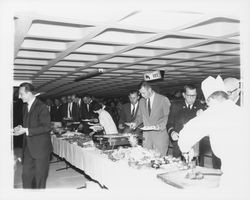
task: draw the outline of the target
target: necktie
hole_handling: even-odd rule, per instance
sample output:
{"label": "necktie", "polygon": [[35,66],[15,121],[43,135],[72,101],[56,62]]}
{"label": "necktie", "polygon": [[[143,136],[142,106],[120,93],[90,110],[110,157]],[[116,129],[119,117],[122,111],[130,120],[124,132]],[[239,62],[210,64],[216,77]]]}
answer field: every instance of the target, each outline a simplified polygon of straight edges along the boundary
{"label": "necktie", "polygon": [[87,110],[89,113],[89,104],[87,104]]}
{"label": "necktie", "polygon": [[132,118],[134,116],[135,112],[135,106],[131,105],[133,106],[132,113],[131,112]]}
{"label": "necktie", "polygon": [[69,103],[68,106],[68,117],[71,117],[71,103]]}
{"label": "necktie", "polygon": [[148,112],[150,116],[151,111],[151,107],[150,98],[148,98]]}

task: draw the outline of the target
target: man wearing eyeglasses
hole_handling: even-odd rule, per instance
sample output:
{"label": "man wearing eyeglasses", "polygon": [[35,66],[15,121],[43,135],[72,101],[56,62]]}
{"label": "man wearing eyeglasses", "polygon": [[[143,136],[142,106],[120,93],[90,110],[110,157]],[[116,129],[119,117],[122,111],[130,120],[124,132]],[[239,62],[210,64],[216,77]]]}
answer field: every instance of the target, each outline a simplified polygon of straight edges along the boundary
{"label": "man wearing eyeglasses", "polygon": [[230,100],[232,100],[236,105],[240,106],[241,102],[240,95],[240,82],[237,78],[229,77],[227,78],[225,78],[224,81],[225,87]]}
{"label": "man wearing eyeglasses", "polygon": [[[176,101],[171,104],[169,118],[167,125],[167,129],[170,136],[173,147],[173,156],[177,158],[182,156],[181,152],[177,143],[179,136],[179,132],[188,121],[196,116],[200,112],[204,109],[205,109],[205,106],[198,101],[196,100],[197,94],[197,90],[195,86],[193,85],[185,85],[184,87],[184,91],[181,95],[185,98],[184,99],[180,101]],[[198,144],[194,147],[196,155],[197,156],[198,156],[199,148]]]}

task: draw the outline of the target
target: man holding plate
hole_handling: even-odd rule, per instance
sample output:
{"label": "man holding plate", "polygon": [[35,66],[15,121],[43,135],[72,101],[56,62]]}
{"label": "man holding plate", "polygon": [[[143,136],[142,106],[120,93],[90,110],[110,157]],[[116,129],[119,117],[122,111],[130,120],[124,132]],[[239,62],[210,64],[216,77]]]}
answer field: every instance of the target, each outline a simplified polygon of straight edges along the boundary
{"label": "man holding plate", "polygon": [[135,129],[137,127],[142,124],[145,126],[141,128],[143,131],[143,147],[148,149],[152,149],[157,151],[163,156],[165,156],[167,152],[169,143],[169,137],[166,128],[166,124],[167,124],[170,107],[170,102],[168,98],[155,92],[149,82],[143,81],[139,87],[139,91],[143,98],[140,99],[139,104],[139,109],[136,118],[134,122],[130,123],[130,127]]}
{"label": "man holding plate", "polygon": [[50,155],[52,151],[52,145],[50,135],[51,124],[50,119],[50,114],[48,109],[44,103],[37,99],[34,93],[34,85],[25,82],[20,85],[19,90],[19,96],[25,104],[23,108],[23,124],[18,126],[14,128],[14,136],[24,135],[23,146],[23,170],[22,174],[23,188],[34,188],[38,189],[46,187],[46,180],[48,175],[49,167],[49,163]]}

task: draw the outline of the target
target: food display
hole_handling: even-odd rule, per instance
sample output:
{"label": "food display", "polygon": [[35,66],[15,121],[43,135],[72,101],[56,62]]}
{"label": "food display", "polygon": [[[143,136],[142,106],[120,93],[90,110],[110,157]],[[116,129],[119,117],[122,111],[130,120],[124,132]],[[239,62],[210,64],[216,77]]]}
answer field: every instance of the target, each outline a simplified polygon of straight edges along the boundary
{"label": "food display", "polygon": [[122,161],[126,161],[130,167],[132,167],[138,169],[145,168],[164,169],[183,170],[187,169],[189,168],[187,164],[182,161],[178,158],[175,158],[171,156],[166,156],[162,157],[161,158],[159,153],[153,150],[149,150],[144,148],[140,146],[137,146],[133,147],[123,148],[121,147],[115,150],[110,151],[104,151],[103,153],[107,154],[110,160],[115,161],[113,162]]}
{"label": "food display", "polygon": [[198,171],[192,170],[190,171],[188,171],[185,177],[186,179],[199,180],[203,179],[204,177],[202,173]]}
{"label": "food display", "polygon": [[151,160],[157,157],[159,157],[159,153],[156,152],[152,150],[148,150],[141,147],[142,146],[138,146],[136,147],[124,148],[120,147],[120,148],[114,151],[110,154],[109,155],[109,159],[111,159],[113,161],[120,161],[122,160],[128,162],[129,166],[136,168],[146,167],[150,167],[151,165]]}
{"label": "food display", "polygon": [[72,144],[75,144],[81,147],[86,148],[95,147],[94,143],[93,142],[91,137],[87,135],[82,134],[77,132],[66,132],[66,133],[59,135],[57,135],[57,137],[63,139],[61,140],[65,140]]}
{"label": "food display", "polygon": [[93,135],[93,140],[95,143],[96,147],[100,149],[106,151],[104,150],[116,149],[120,147],[129,147],[137,144],[135,140],[131,138],[134,137],[131,133],[126,133],[124,134],[117,134],[99,135]]}

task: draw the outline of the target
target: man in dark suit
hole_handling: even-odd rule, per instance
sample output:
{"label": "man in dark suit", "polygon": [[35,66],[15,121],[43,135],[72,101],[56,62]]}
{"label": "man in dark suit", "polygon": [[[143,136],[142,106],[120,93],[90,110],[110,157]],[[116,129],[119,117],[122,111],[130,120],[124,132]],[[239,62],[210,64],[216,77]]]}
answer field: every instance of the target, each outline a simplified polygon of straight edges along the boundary
{"label": "man in dark suit", "polygon": [[82,105],[82,109],[83,119],[91,119],[97,117],[96,113],[93,112],[93,106],[95,102],[92,99],[91,95],[87,94],[83,97],[83,101],[84,103]]}
{"label": "man in dark suit", "polygon": [[67,118],[68,106],[66,96],[62,96],[61,99],[61,103],[60,107],[62,118]]}
{"label": "man in dark suit", "polygon": [[[169,120],[168,118],[167,129],[169,134],[173,145],[173,156],[177,158],[177,157],[181,157],[181,155],[182,155],[177,143],[179,136],[179,132],[188,121],[196,116],[201,110],[205,109],[205,106],[203,105],[198,101],[196,101],[197,93],[196,87],[193,85],[185,85],[184,87],[184,91],[182,94],[184,98],[183,100],[179,100],[175,102],[172,102],[170,109]],[[196,152],[197,155],[198,153],[198,143],[195,148]]]}
{"label": "man in dark suit", "polygon": [[[94,113],[93,109],[93,105],[95,105],[95,101],[92,100],[92,98],[90,94],[86,94],[85,96],[84,94],[83,101],[84,103],[82,105],[82,119],[92,119],[96,118],[96,119],[98,118],[98,114]],[[86,122],[83,122],[83,132],[87,134],[88,134],[93,131],[90,129],[89,128],[88,122],[84,121]]]}
{"label": "man in dark suit", "polygon": [[54,104],[51,109],[51,121],[60,122],[62,121],[62,115],[60,101],[57,99],[55,99],[54,102]]}
{"label": "man in dark suit", "polygon": [[81,117],[81,104],[80,106],[78,102],[79,100],[79,99],[77,95],[76,94],[72,94],[71,96],[72,110],[71,116],[73,121],[78,122],[80,121]]}
{"label": "man in dark suit", "polygon": [[139,101],[140,97],[138,92],[137,90],[133,90],[129,92],[129,101],[131,102],[123,104],[122,107],[120,115],[119,124],[119,131],[125,133],[131,132],[134,133],[138,133],[138,134],[142,131],[138,128],[134,129],[136,130],[130,129],[130,127],[125,124],[126,122],[129,123],[133,121],[134,121],[138,111],[139,105]]}
{"label": "man in dark suit", "polygon": [[155,150],[159,152],[161,156],[165,156],[167,152],[169,143],[169,137],[167,133],[166,126],[168,119],[169,110],[170,106],[170,102],[168,98],[155,92],[152,88],[151,83],[143,81],[139,87],[139,91],[143,98],[140,99],[139,104],[139,109],[136,118],[134,122],[130,124],[130,127],[135,129],[137,127],[142,124],[144,125],[143,136],[144,140],[143,141],[143,147]]}
{"label": "man in dark suit", "polygon": [[52,145],[50,135],[51,124],[50,123],[50,114],[46,105],[36,98],[34,94],[34,85],[25,82],[20,85],[19,91],[19,95],[23,102],[25,103],[23,113],[23,126],[19,125],[14,128],[14,135],[19,135],[24,134],[23,147],[23,172],[22,174],[23,188],[46,188],[46,180],[48,175],[49,167],[49,163],[50,155],[52,151]]}

